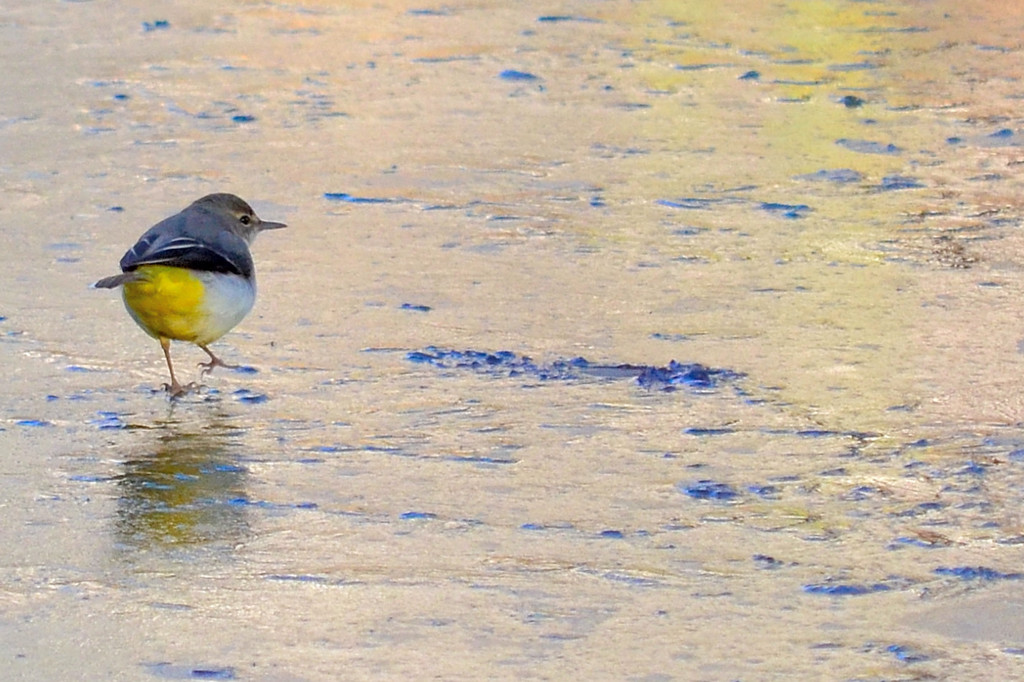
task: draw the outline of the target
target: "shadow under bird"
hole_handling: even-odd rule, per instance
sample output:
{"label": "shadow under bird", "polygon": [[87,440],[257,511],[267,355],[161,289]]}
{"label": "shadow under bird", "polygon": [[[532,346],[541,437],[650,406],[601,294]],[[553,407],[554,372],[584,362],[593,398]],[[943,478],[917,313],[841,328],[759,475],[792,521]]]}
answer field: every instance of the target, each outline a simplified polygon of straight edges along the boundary
{"label": "shadow under bird", "polygon": [[170,374],[170,383],[165,386],[172,398],[185,394],[194,384],[182,385],[175,376],[170,354],[170,340],[192,342],[209,355],[211,361],[200,364],[202,377],[217,367],[235,368],[216,357],[208,346],[237,325],[251,311],[256,295],[255,269],[249,247],[260,231],[287,227],[282,223],[262,221],[245,201],[232,194],[218,193],[202,197],[180,212],[158,223],[144,233],[120,261],[121,274],[99,280],[93,286],[97,288],[122,288],[123,300],[130,315],[145,332],[160,342]]}

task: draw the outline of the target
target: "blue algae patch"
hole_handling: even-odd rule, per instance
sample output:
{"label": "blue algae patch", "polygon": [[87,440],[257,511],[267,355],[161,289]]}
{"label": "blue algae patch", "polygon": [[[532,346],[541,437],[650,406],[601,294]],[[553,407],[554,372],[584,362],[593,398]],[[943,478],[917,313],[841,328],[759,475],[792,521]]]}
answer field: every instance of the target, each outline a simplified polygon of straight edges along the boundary
{"label": "blue algae patch", "polygon": [[528,522],[521,525],[520,529],[524,530],[535,531],[562,530],[569,530],[573,529],[573,524],[566,522],[547,524]]}
{"label": "blue algae patch", "polygon": [[319,585],[336,586],[347,586],[352,584],[351,581],[340,578],[332,578],[324,575],[308,574],[294,574],[285,573],[281,574],[268,574],[263,576],[263,579],[272,581],[306,583]]}
{"label": "blue algae patch", "polygon": [[641,387],[652,389],[656,388],[666,391],[674,391],[675,387],[680,385],[698,388],[712,388],[724,381],[735,381],[745,375],[728,369],[710,368],[697,363],[685,364],[672,360],[667,367],[639,367],[627,365],[619,366],[642,370],[636,380]]}
{"label": "blue algae patch", "polygon": [[257,117],[250,115],[241,114],[237,115],[233,115],[231,120],[236,123],[246,123],[255,121]]}
{"label": "blue algae patch", "polygon": [[771,202],[764,202],[759,205],[761,209],[770,213],[789,219],[797,219],[805,217],[806,214],[812,210],[809,206],[804,204],[794,205]]}
{"label": "blue algae patch", "polygon": [[759,80],[761,75],[759,71],[755,70],[749,70],[737,78],[740,80]]}
{"label": "blue algae patch", "polygon": [[744,375],[727,369],[710,368],[699,364],[685,364],[671,361],[668,366],[657,367],[644,365],[592,363],[584,358],[560,359],[542,365],[525,356],[521,356],[509,351],[452,350],[430,346],[421,351],[409,351],[405,358],[411,362],[430,365],[442,369],[462,369],[487,374],[514,377],[528,376],[544,381],[558,380],[567,381],[588,377],[606,379],[634,378],[642,388],[672,391],[681,386],[697,389],[715,388],[724,382],[735,381]]}
{"label": "blue algae patch", "polygon": [[143,22],[142,26],[144,32],[150,32],[160,30],[166,30],[170,28],[170,22],[167,20],[157,20],[150,22]]}
{"label": "blue algae patch", "polygon": [[264,509],[284,510],[285,509],[318,509],[318,504],[311,502],[301,502],[288,504],[276,503],[263,500],[252,500],[245,496],[240,496],[224,500],[218,500],[219,503],[237,507],[252,507]]}
{"label": "blue algae patch", "polygon": [[433,309],[429,306],[421,304],[414,304],[405,302],[400,305],[400,309],[405,310],[417,312],[428,312]]}
{"label": "blue algae patch", "polygon": [[172,611],[190,611],[194,608],[189,605],[171,602],[152,601],[147,604],[154,608]]}
{"label": "blue algae patch", "polygon": [[980,566],[974,567],[962,566],[960,567],[942,567],[936,568],[933,572],[937,575],[956,577],[966,581],[969,580],[990,581],[995,580],[1017,580],[1024,578],[1024,574],[1016,572],[1012,573],[1005,573],[989,568]]}
{"label": "blue algae patch", "polygon": [[425,520],[436,519],[437,515],[429,512],[413,511],[408,511],[400,514],[399,518],[403,520]]}
{"label": "blue algae patch", "polygon": [[874,141],[854,139],[842,138],[836,141],[837,144],[855,152],[869,154],[882,154],[893,155],[901,153],[903,149],[891,143],[888,144]]}
{"label": "blue algae patch", "polygon": [[655,201],[656,204],[670,208],[696,210],[708,209],[721,200],[704,198],[680,198],[675,200],[663,199],[659,199]]}
{"label": "blue algae patch", "polygon": [[473,62],[481,60],[477,55],[455,55],[454,56],[442,57],[422,57],[411,60],[415,63],[432,64],[441,64],[463,62]]}
{"label": "blue algae patch", "polygon": [[845,435],[838,432],[830,430],[810,429],[795,432],[797,436],[809,438],[819,438]]}
{"label": "blue algae patch", "polygon": [[650,335],[650,338],[658,340],[677,342],[686,341],[690,340],[690,337],[684,334],[674,333],[665,333],[655,332]]}
{"label": "blue algae patch", "polygon": [[191,679],[214,680],[230,680],[237,679],[234,669],[230,667],[216,668],[200,668],[192,668],[191,675]]}
{"label": "blue algae patch", "polygon": [[519,460],[511,458],[504,458],[485,456],[464,456],[453,455],[442,458],[446,461],[465,463],[484,464],[517,464]]}
{"label": "blue algae patch", "polygon": [[672,230],[671,234],[678,236],[695,236],[703,233],[708,230],[705,228],[690,226],[683,227]]}
{"label": "blue algae patch", "polygon": [[624,538],[624,533],[620,530],[611,529],[607,529],[600,532],[599,537],[609,539],[620,539]]}
{"label": "blue algae patch", "polygon": [[498,77],[503,80],[510,81],[534,81],[539,80],[538,76],[528,72],[511,69],[501,71]]}
{"label": "blue algae patch", "polygon": [[892,514],[893,516],[903,518],[910,518],[924,515],[933,511],[941,511],[947,507],[947,503],[937,502],[924,502],[909,508]]}
{"label": "blue algae patch", "polygon": [[898,549],[902,546],[910,546],[928,549],[933,549],[943,547],[949,544],[949,543],[938,537],[933,541],[917,536],[900,536],[891,541],[885,548],[889,550],[894,550]]}
{"label": "blue algae patch", "polygon": [[982,475],[986,473],[986,466],[975,462],[968,462],[958,473],[972,475]]}
{"label": "blue algae patch", "polygon": [[328,579],[323,576],[304,574],[271,574],[264,576],[264,579],[286,582],[328,583]]}
{"label": "blue algae patch", "polygon": [[510,351],[502,351],[490,352],[470,350],[462,351],[441,349],[437,347],[431,346],[422,351],[411,351],[406,354],[407,360],[417,363],[429,364],[439,368],[456,368],[479,369],[494,367],[506,367],[514,371],[521,369],[531,370],[537,366],[528,357],[521,357]]}
{"label": "blue algae patch", "polygon": [[109,411],[97,411],[98,417],[89,421],[89,424],[95,426],[101,430],[117,430],[127,428],[127,424],[123,421],[118,413]]}
{"label": "blue algae patch", "polygon": [[270,398],[265,394],[252,392],[248,389],[239,389],[231,393],[237,401],[250,404],[256,404],[266,402]]}
{"label": "blue algae patch", "polygon": [[879,191],[895,191],[899,190],[921,188],[926,186],[917,179],[911,177],[898,175],[893,174],[883,177],[881,182],[877,189]]}
{"label": "blue algae patch", "polygon": [[828,68],[830,71],[843,72],[848,72],[864,70],[877,69],[878,65],[872,62],[863,61],[861,62],[835,64],[829,65]]}
{"label": "blue algae patch", "polygon": [[862,501],[882,494],[882,492],[879,488],[872,486],[857,486],[852,489],[841,496],[840,499],[851,501]]}
{"label": "blue algae patch", "polygon": [[55,242],[48,244],[46,248],[53,251],[70,251],[80,249],[81,245],[74,242]]}
{"label": "blue algae patch", "polygon": [[259,373],[259,369],[253,366],[247,365],[241,365],[233,368],[233,372],[240,374],[246,374],[250,375]]}
{"label": "blue algae patch", "polygon": [[352,448],[346,446],[344,447],[332,445],[323,445],[321,446],[316,446],[310,449],[315,452],[329,453],[333,453],[351,451]]}
{"label": "blue algae patch", "polygon": [[74,482],[93,483],[106,482],[117,479],[114,477],[96,474],[80,474],[69,476],[69,480]]}
{"label": "blue algae patch", "polygon": [[633,575],[616,571],[602,571],[585,567],[577,569],[580,573],[599,577],[603,579],[638,587],[657,587],[663,584],[659,581],[648,577]]}
{"label": "blue algae patch", "polygon": [[754,484],[747,486],[747,490],[753,494],[764,499],[779,499],[781,490],[778,486],[770,485],[761,485]]}
{"label": "blue algae patch", "polygon": [[758,554],[754,554],[752,559],[757,567],[763,570],[768,569],[774,570],[783,567],[784,563],[777,559],[768,555]]}
{"label": "blue algae patch", "polygon": [[851,583],[826,582],[824,583],[808,584],[803,586],[804,593],[813,594],[821,594],[831,596],[856,596],[891,590],[890,586],[884,583],[861,584]]}
{"label": "blue algae patch", "polygon": [[402,448],[394,446],[379,446],[368,445],[358,448],[364,452],[376,452],[388,454],[403,454]]}
{"label": "blue algae patch", "polygon": [[904,34],[927,33],[933,29],[923,26],[893,26],[889,27],[883,26],[870,26],[858,31],[866,34]]}
{"label": "blue algae patch", "polygon": [[917,663],[929,660],[928,656],[922,653],[917,652],[905,646],[904,645],[890,645],[885,648],[886,653],[892,654],[898,660],[905,663]]}
{"label": "blue algae patch", "polygon": [[97,372],[101,370],[99,370],[78,365],[69,365],[64,369],[71,372],[84,373]]}
{"label": "blue algae patch", "polygon": [[714,436],[735,433],[734,429],[726,427],[689,427],[683,430],[684,434],[696,436]]}
{"label": "blue algae patch", "polygon": [[30,419],[23,419],[15,422],[15,424],[19,426],[36,427],[40,427],[53,426],[52,422],[44,420]]}
{"label": "blue algae patch", "polygon": [[699,71],[720,68],[730,66],[729,64],[709,62],[703,62],[705,63],[687,64],[675,64],[674,69],[681,71]]}
{"label": "blue algae patch", "polygon": [[819,170],[813,173],[796,176],[796,180],[831,182],[841,184],[860,182],[863,178],[862,174],[854,170],[845,168],[838,169],[825,169]]}
{"label": "blue algae patch", "polygon": [[852,95],[847,95],[840,98],[839,103],[848,108],[856,108],[861,106],[866,102],[862,98]]}
{"label": "blue algae patch", "polygon": [[339,201],[350,203],[375,204],[396,203],[397,200],[389,198],[382,198],[360,197],[354,196],[350,194],[341,192],[330,192],[322,194],[326,200]]}
{"label": "blue algae patch", "polygon": [[814,644],[810,647],[813,650],[838,650],[844,648],[841,644],[834,642],[822,642]]}
{"label": "blue algae patch", "polygon": [[238,679],[234,668],[230,666],[200,666],[178,665],[167,662],[142,664],[150,674],[166,679],[191,680],[233,680]]}
{"label": "blue algae patch", "polygon": [[594,23],[602,23],[600,20],[592,18],[573,15],[546,15],[538,17],[537,21],[545,23],[577,22]]}
{"label": "blue algae patch", "polygon": [[694,499],[711,500],[730,500],[738,497],[738,493],[733,487],[728,484],[705,479],[691,483],[681,483],[676,486],[681,492]]}

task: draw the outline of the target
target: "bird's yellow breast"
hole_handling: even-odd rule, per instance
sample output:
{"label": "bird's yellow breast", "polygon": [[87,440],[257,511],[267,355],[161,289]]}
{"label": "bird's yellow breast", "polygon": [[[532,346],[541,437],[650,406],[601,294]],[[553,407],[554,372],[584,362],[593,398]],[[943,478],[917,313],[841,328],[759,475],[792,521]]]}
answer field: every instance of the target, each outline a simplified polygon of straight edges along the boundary
{"label": "bird's yellow breast", "polygon": [[187,269],[156,265],[146,265],[135,271],[142,277],[125,283],[123,287],[124,302],[135,321],[151,336],[194,342],[202,334],[206,316],[204,308],[204,282]]}
{"label": "bird's yellow breast", "polygon": [[123,284],[123,296],[126,307],[137,324],[151,336],[191,342],[204,345],[217,340],[240,322],[252,308],[256,293],[255,280],[231,273],[221,273],[158,265],[145,265],[134,271],[135,277]]}

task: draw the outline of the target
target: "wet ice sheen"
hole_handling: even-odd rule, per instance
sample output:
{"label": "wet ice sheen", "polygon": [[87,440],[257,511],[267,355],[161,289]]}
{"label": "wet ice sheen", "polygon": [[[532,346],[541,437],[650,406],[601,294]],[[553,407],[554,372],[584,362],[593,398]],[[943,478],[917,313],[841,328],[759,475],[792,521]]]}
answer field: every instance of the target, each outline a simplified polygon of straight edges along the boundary
{"label": "wet ice sheen", "polygon": [[[1018,197],[1020,19],[1002,5],[983,3],[583,3],[238,3],[45,3],[11,0],[0,23],[7,108],[0,117],[0,222],[17,253],[0,271],[4,396],[0,439],[4,673],[16,679],[728,679],[1014,679],[1020,666],[1021,610],[988,595],[1019,580],[1024,472]],[[220,350],[247,369],[210,375],[202,392],[171,405],[155,386],[164,370],[114,302],[84,288],[117,261],[116,246],[186,201],[212,191],[235,191],[267,203],[291,225],[286,241],[257,245],[261,292],[254,314]]]}

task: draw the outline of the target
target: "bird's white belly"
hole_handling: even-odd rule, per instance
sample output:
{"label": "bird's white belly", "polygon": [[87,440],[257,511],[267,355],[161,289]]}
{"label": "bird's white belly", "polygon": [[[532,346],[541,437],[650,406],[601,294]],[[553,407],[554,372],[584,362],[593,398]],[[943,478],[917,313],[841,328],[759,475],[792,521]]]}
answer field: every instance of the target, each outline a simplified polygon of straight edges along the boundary
{"label": "bird's white belly", "polygon": [[204,283],[204,293],[202,306],[205,319],[195,341],[197,344],[206,345],[221,337],[237,325],[250,311],[254,305],[256,294],[255,282],[234,274],[214,273],[195,273]]}

